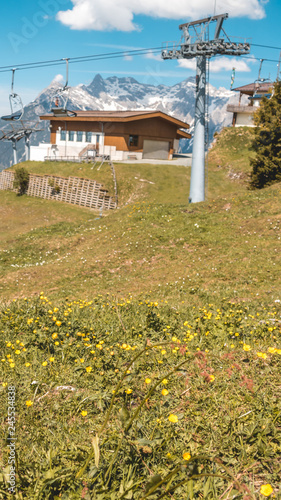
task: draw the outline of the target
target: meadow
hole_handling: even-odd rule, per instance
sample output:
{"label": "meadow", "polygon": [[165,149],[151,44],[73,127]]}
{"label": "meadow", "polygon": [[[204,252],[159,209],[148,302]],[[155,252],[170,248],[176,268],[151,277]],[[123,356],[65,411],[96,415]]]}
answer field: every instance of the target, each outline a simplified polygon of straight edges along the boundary
{"label": "meadow", "polygon": [[[0,204],[3,230],[0,236],[1,251],[0,368],[1,448],[0,498],[33,499],[139,500],[168,498],[176,500],[205,499],[214,500],[280,498],[281,454],[280,334],[281,326],[280,265],[280,183],[258,192],[247,189],[251,131],[223,130],[209,155],[208,198],[203,204],[187,205],[190,168],[174,166],[115,165],[120,199],[120,209],[102,214],[57,202],[17,196],[11,192],[0,192]],[[55,173],[64,176],[70,167],[71,174],[86,177],[89,166],[58,164]],[[110,189],[110,171],[105,165],[88,173]],[[9,456],[15,469],[15,491],[11,489]],[[40,172],[42,164],[26,164],[29,171]],[[8,420],[9,405],[15,408],[15,419]],[[53,165],[44,165],[44,173],[52,173]]]}

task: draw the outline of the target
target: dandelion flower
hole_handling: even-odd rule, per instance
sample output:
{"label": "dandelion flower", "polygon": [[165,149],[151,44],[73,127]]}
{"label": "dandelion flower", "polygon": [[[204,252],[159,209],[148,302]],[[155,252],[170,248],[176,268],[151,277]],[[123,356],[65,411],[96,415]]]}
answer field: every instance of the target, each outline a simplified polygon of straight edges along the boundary
{"label": "dandelion flower", "polygon": [[29,367],[31,364],[28,362],[26,362],[25,365],[27,367]]}
{"label": "dandelion flower", "polygon": [[183,455],[183,459],[187,461],[191,459],[191,455],[187,452],[184,452]]}
{"label": "dandelion flower", "polygon": [[168,384],[168,380],[167,379],[163,379],[161,383],[164,385]]}
{"label": "dandelion flower", "polygon": [[125,390],[126,394],[130,394],[134,391],[133,390],[129,388]]}
{"label": "dandelion flower", "polygon": [[48,362],[47,364],[47,361],[44,361],[42,364],[42,366],[45,366],[43,367],[47,366]]}
{"label": "dandelion flower", "polygon": [[88,412],[84,410],[82,412],[81,410],[81,414],[83,417],[87,416]]}
{"label": "dandelion flower", "polygon": [[19,355],[21,351],[17,349],[15,352],[15,354]]}
{"label": "dandelion flower", "polygon": [[177,423],[178,421],[178,417],[176,415],[172,414],[170,414],[168,418],[169,421],[173,423]]}
{"label": "dandelion flower", "polygon": [[87,366],[89,367],[86,367],[86,372],[89,373],[92,371],[92,367],[91,366]]}
{"label": "dandelion flower", "polygon": [[55,360],[55,358],[54,357],[50,357],[49,360],[50,362],[54,362]]}
{"label": "dandelion flower", "polygon": [[163,389],[161,392],[161,393],[163,396],[167,396],[169,393],[170,392],[166,389]]}
{"label": "dandelion flower", "polygon": [[150,378],[146,378],[145,381],[146,384],[150,384],[151,383],[151,379]]}
{"label": "dandelion flower", "polygon": [[266,497],[271,495],[273,491],[273,489],[270,484],[266,484],[261,486],[260,493],[265,496],[266,496]]}
{"label": "dandelion flower", "polygon": [[29,407],[33,405],[33,402],[31,400],[27,400],[29,401],[26,401],[26,406]]}
{"label": "dandelion flower", "polygon": [[80,360],[81,363],[84,363],[84,359],[82,357]]}
{"label": "dandelion flower", "polygon": [[250,345],[244,344],[243,346],[243,350],[246,351],[250,351],[251,350],[251,346]]}
{"label": "dandelion flower", "polygon": [[209,378],[210,382],[213,382],[215,379],[214,375],[210,375]]}
{"label": "dandelion flower", "polygon": [[10,367],[13,368],[15,367],[15,363],[11,362],[13,363],[10,363]]}

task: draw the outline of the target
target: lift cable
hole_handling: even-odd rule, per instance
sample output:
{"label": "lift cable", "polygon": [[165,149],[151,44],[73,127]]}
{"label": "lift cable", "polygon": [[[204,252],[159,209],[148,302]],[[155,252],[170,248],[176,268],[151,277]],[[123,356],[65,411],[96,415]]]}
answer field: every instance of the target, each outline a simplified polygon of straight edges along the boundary
{"label": "lift cable", "polygon": [[[67,58],[70,63],[80,62],[87,62],[87,61],[104,59],[113,58],[124,57],[124,55],[144,55],[161,51],[162,47],[153,47],[151,48],[147,48],[131,50],[126,51],[126,50],[115,52],[95,54],[84,56],[71,57]],[[18,70],[30,69],[34,69],[38,67],[46,67],[60,65],[64,64],[65,58],[60,58],[60,59],[32,62],[34,63],[26,63],[10,66],[0,66],[0,72],[5,72],[9,71],[13,68],[16,68]]]}
{"label": "lift cable", "polygon": [[[87,55],[83,56],[71,57],[67,58],[70,64],[82,62],[88,62],[98,60],[103,60],[124,57],[124,55],[142,55],[153,54],[157,53],[162,50],[162,47],[152,47],[150,48],[143,48],[130,50],[126,51],[126,50],[121,51],[97,54]],[[66,57],[60,59],[56,59],[41,61],[27,63],[23,63],[15,65],[0,66],[0,73],[9,72],[15,67],[17,71],[55,66],[64,65]],[[258,44],[250,44],[254,46],[272,49],[277,49],[281,50],[281,48],[277,47]],[[270,62],[274,62],[278,63],[278,60],[272,59],[264,58],[264,61]],[[241,56],[247,59],[257,60],[258,58],[251,56],[245,56]]]}

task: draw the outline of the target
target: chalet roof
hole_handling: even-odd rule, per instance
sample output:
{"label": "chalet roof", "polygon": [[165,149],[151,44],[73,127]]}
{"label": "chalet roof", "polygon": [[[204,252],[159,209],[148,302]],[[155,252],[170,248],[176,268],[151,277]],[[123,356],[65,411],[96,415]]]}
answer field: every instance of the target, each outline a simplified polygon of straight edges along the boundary
{"label": "chalet roof", "polygon": [[262,93],[260,92],[265,93],[269,91],[273,86],[273,82],[256,82],[249,84],[233,89],[233,91],[239,91],[243,94],[246,94],[252,96],[255,92]]}
{"label": "chalet roof", "polygon": [[158,117],[173,123],[177,126],[185,129],[190,128],[189,124],[160,111],[147,110],[139,111],[103,111],[91,110],[89,111],[75,110],[75,116],[67,116],[63,117],[56,116],[52,113],[40,116],[40,120],[65,121],[88,121],[111,122],[126,122]]}

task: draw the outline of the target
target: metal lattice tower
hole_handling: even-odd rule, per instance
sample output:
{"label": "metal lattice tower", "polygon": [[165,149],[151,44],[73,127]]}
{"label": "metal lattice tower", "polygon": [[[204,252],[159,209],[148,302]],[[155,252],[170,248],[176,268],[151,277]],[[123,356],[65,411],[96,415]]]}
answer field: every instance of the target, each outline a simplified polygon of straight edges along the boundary
{"label": "metal lattice tower", "polygon": [[[206,104],[206,86],[207,82],[206,73],[206,60],[217,55],[232,55],[236,56],[250,53],[250,44],[245,41],[241,42],[232,42],[225,32],[222,27],[224,20],[228,18],[228,14],[222,14],[180,25],[179,28],[183,33],[181,41],[177,44],[166,43],[162,50],[162,59],[191,59],[196,57],[197,62],[196,67],[196,91],[194,132],[190,189],[189,202],[191,203],[205,201],[205,126]],[[214,27],[213,39],[210,39],[210,28]]]}

